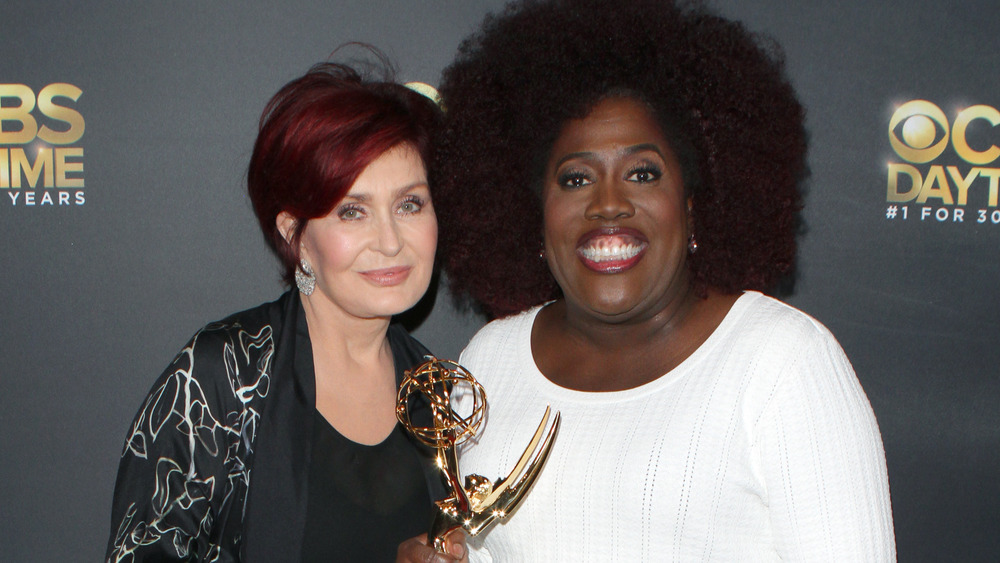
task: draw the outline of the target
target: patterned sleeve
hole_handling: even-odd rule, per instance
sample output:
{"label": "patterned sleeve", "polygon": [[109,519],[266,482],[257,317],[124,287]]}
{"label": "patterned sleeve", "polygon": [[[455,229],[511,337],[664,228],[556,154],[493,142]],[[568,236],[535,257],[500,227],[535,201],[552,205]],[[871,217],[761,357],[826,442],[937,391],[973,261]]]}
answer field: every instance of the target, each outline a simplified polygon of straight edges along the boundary
{"label": "patterned sleeve", "polygon": [[241,511],[230,510],[235,502],[244,502],[248,481],[247,454],[251,451],[258,417],[257,401],[266,394],[272,348],[269,326],[253,335],[235,326],[210,325],[196,334],[155,383],[131,425],[121,457],[112,509],[112,528],[106,562],[198,560],[221,562],[238,560],[238,535],[226,537],[226,519],[241,516]]}
{"label": "patterned sleeve", "polygon": [[782,559],[809,561],[895,561],[893,529],[884,451],[874,414],[846,356],[832,335],[820,325],[801,353],[786,365],[758,427],[758,459],[765,480],[776,549]]}

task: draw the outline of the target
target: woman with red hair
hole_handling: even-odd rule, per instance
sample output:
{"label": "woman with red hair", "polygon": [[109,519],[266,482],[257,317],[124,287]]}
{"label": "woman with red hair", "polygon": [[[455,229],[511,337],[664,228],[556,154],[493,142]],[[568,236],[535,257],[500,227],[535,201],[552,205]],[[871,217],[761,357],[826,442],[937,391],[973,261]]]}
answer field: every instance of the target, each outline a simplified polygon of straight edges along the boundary
{"label": "woman with red hair", "polygon": [[276,300],[209,324],[197,332],[156,382],[132,424],[122,455],[115,492],[107,561],[180,560],[217,561],[392,560],[399,541],[422,532],[431,515],[432,499],[442,496],[431,453],[408,437],[395,419],[396,389],[403,371],[420,362],[427,350],[390,319],[412,307],[428,289],[434,263],[438,229],[425,166],[440,114],[431,100],[390,80],[369,80],[348,66],[322,63],[282,88],[264,110],[248,173],[249,195],[266,240],[282,262],[284,279],[295,287]]}

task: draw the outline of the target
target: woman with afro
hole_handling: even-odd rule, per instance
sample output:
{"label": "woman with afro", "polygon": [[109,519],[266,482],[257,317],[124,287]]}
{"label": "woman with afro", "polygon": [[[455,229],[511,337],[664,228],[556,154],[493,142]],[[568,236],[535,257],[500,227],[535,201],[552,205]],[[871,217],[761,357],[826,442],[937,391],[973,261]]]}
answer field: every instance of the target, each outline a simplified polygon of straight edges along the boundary
{"label": "woman with afro", "polygon": [[662,0],[549,0],[518,2],[484,22],[445,72],[441,92],[447,111],[444,137],[432,165],[446,270],[452,290],[475,299],[496,320],[477,333],[460,360],[489,392],[488,418],[482,434],[462,452],[462,472],[494,477],[513,465],[546,403],[563,415],[551,456],[529,495],[510,519],[468,542],[472,561],[890,561],[895,553],[885,460],[877,422],[848,360],[830,331],[810,316],[764,294],[793,270],[801,183],[806,175],[803,109],[783,73],[778,47],[698,6]]}

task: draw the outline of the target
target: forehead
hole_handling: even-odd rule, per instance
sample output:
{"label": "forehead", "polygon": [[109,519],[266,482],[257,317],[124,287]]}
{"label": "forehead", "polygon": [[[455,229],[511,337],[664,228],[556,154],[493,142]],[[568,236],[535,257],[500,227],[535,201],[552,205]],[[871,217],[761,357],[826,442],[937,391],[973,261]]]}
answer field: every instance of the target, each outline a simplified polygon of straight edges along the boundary
{"label": "forehead", "polygon": [[423,161],[419,153],[411,144],[400,144],[386,151],[366,166],[350,188],[348,195],[377,191],[393,190],[426,184],[426,169]]}
{"label": "forehead", "polygon": [[608,150],[616,150],[640,144],[654,144],[668,151],[672,149],[653,114],[644,103],[632,98],[616,97],[603,100],[596,104],[585,117],[568,121],[563,127],[553,146],[551,157],[557,158],[568,153],[581,152],[598,152]]}

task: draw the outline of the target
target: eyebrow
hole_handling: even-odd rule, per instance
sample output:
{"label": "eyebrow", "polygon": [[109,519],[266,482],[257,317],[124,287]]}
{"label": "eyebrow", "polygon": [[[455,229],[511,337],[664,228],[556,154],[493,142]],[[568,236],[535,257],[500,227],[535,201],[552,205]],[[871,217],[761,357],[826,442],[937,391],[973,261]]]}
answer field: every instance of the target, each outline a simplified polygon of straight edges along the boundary
{"label": "eyebrow", "polygon": [[661,158],[665,158],[658,146],[652,143],[641,143],[643,144],[634,145],[626,148],[621,152],[626,155],[631,155],[646,151],[653,152],[660,156]]}
{"label": "eyebrow", "polygon": [[[646,151],[653,152],[665,159],[664,155],[656,144],[650,143],[640,143],[642,144],[633,145],[626,147],[618,153],[624,156],[629,156]],[[595,153],[590,150],[566,154],[555,163],[555,168],[557,168],[567,161],[580,158],[585,159],[594,157]]]}
{"label": "eyebrow", "polygon": [[[429,183],[426,181],[418,181],[416,182],[402,186],[393,193],[393,199],[397,199],[402,196],[415,189],[424,187],[429,188]],[[367,193],[355,194],[347,193],[343,198],[343,200],[351,200],[360,203],[368,203],[371,199],[371,195]]]}

